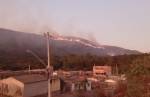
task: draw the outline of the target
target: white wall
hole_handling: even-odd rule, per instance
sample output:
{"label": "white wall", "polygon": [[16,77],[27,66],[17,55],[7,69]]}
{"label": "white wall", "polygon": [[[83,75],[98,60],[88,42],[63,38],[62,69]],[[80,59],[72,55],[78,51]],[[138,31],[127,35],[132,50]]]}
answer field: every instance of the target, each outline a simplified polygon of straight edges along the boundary
{"label": "white wall", "polygon": [[30,97],[39,95],[44,94],[48,93],[47,92],[47,81],[43,81],[41,82],[29,84],[25,84],[24,91],[24,96],[22,97]]}
{"label": "white wall", "polygon": [[[23,97],[30,97],[39,95],[44,94],[46,94],[48,89],[47,90],[48,86],[47,84],[49,83],[46,81],[36,82],[28,84],[24,84],[17,80],[13,78],[6,78],[8,79],[0,80],[0,94],[1,94],[13,96],[15,95],[15,97],[22,97],[23,94]],[[58,79],[53,79],[51,86],[51,89],[52,93],[54,91],[59,91],[60,89],[60,80]],[[0,96],[1,97],[1,95]]]}
{"label": "white wall", "polygon": [[[46,94],[48,89],[47,90],[48,86],[47,87],[48,82],[46,81],[42,81],[40,82],[28,84],[25,84],[24,92],[24,96],[22,97],[30,97],[39,95],[44,94]],[[51,89],[52,93],[54,91],[59,91],[60,89],[60,80],[58,79],[54,80],[53,80],[51,85]]]}

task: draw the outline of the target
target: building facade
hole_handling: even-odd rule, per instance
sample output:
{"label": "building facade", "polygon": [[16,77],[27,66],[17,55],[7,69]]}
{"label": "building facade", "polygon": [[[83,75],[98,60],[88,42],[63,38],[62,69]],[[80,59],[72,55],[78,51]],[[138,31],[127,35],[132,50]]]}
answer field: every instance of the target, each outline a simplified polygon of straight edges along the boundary
{"label": "building facade", "polygon": [[[3,95],[3,96],[7,95],[5,96],[16,97],[32,97],[40,95],[45,94],[48,92],[48,87],[47,83],[48,85],[47,78],[45,76],[41,75],[37,75],[33,74],[35,75],[24,75],[20,76],[12,77],[7,78],[0,81],[0,95],[1,95],[0,97]],[[51,81],[51,90],[52,92],[57,91],[61,90],[60,89],[60,82],[59,78],[52,78]]]}
{"label": "building facade", "polygon": [[109,76],[112,74],[112,70],[111,66],[93,66],[93,74],[94,76],[98,76],[102,75]]}

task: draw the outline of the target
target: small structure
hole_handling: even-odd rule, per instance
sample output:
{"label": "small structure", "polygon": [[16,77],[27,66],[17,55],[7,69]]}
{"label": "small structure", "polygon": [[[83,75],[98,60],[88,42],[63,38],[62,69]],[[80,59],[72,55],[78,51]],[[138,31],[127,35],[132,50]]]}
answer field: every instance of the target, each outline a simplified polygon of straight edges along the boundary
{"label": "small structure", "polygon": [[[49,91],[46,90],[48,90],[47,83],[48,83],[47,81],[47,77],[43,75],[35,74],[32,74],[28,75],[23,75],[11,77],[1,80],[0,81],[0,97],[3,96],[20,97],[32,97],[40,95],[45,94]],[[51,81],[51,90],[52,92],[57,91],[61,90],[60,89],[60,82],[59,78],[52,78]]]}
{"label": "small structure", "polygon": [[105,75],[106,76],[110,76],[112,71],[111,66],[95,66],[94,64],[93,69],[93,75],[96,76]]}
{"label": "small structure", "polygon": [[91,81],[89,81],[86,79],[78,81],[76,81],[72,82],[71,87],[71,91],[76,91],[81,90],[90,91],[91,89]]}
{"label": "small structure", "polygon": [[70,77],[63,80],[67,83],[66,84],[71,92],[81,90],[90,91],[91,89],[91,81],[86,78],[87,77],[81,76],[74,76]]}

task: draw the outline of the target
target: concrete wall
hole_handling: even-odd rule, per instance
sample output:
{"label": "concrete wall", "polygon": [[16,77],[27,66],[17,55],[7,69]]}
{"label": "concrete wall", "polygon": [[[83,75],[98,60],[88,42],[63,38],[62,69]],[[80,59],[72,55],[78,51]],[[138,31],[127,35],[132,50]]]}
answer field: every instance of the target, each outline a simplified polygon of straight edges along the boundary
{"label": "concrete wall", "polygon": [[52,93],[54,91],[59,91],[60,89],[60,79],[53,79],[51,85],[51,89]]}
{"label": "concrete wall", "polygon": [[[22,97],[30,97],[39,95],[44,94],[46,94],[48,89],[47,90],[48,86],[48,82],[46,81],[40,81],[42,82],[38,82],[29,84],[25,84],[24,92],[24,96]],[[57,91],[61,90],[60,89],[60,80],[58,79],[53,79],[51,85],[51,90],[52,92]]]}
{"label": "concrete wall", "polygon": [[48,93],[47,92],[47,81],[43,81],[39,82],[30,84],[25,84],[24,91],[24,92],[23,95],[24,93],[23,97],[30,97],[39,95],[44,94]]}
{"label": "concrete wall", "polygon": [[[15,97],[31,97],[43,94],[46,94],[48,89],[47,90],[48,86],[47,84],[49,83],[45,80],[45,81],[34,82],[32,83],[25,84],[13,78],[6,78],[8,79],[0,80],[0,97],[3,97],[5,95]],[[56,78],[57,79],[53,79],[51,85],[51,89],[52,93],[54,91],[59,91],[60,89],[60,80]]]}

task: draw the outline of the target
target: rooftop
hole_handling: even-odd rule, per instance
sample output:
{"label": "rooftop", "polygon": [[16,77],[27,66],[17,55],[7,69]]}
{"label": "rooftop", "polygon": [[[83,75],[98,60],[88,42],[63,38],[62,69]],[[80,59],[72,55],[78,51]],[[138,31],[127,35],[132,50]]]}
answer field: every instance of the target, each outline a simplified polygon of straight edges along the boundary
{"label": "rooftop", "polygon": [[27,75],[13,76],[13,78],[15,78],[17,80],[26,84],[38,82],[42,81],[46,81],[47,79],[47,77],[43,75],[37,74],[29,74],[31,75]]}

